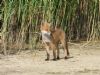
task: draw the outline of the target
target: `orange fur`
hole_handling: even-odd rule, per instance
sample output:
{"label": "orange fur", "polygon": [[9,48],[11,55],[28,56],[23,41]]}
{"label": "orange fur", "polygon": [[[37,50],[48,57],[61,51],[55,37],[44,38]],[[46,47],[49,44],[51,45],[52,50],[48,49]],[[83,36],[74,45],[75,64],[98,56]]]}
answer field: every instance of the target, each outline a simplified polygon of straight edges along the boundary
{"label": "orange fur", "polygon": [[[49,23],[45,22],[41,25],[41,29],[40,27],[41,31],[51,32],[51,36],[50,34],[51,38],[51,42],[44,42],[45,47],[46,49],[47,55],[47,59],[45,60],[49,60],[50,59],[50,55],[49,51],[50,47],[53,51],[53,54],[54,60],[59,59],[59,50],[58,46],[59,42],[61,43],[64,49],[65,53],[65,60],[69,54],[68,46],[66,36],[64,31],[60,28],[56,28],[52,30]],[[56,52],[57,50],[57,54]]]}

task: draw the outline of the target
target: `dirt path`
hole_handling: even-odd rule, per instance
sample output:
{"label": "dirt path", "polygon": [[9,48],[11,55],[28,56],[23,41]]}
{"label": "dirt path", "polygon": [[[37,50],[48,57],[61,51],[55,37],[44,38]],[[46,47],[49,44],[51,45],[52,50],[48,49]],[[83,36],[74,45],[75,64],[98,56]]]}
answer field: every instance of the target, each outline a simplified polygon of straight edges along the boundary
{"label": "dirt path", "polygon": [[41,51],[29,52],[31,51],[21,52],[21,53],[17,55],[13,55],[7,56],[0,55],[0,75],[100,75],[100,47],[98,46],[99,47],[94,47],[92,46],[87,48],[79,49],[78,47],[74,47],[70,46],[69,49],[70,49],[71,57],[73,57],[66,60],[63,59],[64,55],[63,57],[63,51],[61,50],[60,49],[61,53],[61,59],[57,61],[51,61],[53,60],[48,61],[44,61],[45,57],[45,51]]}

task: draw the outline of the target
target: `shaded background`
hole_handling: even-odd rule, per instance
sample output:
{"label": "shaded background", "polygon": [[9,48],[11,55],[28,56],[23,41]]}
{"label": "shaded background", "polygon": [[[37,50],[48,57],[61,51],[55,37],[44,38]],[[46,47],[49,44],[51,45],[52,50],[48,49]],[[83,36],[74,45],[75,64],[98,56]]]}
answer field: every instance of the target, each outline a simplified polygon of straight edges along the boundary
{"label": "shaded background", "polygon": [[39,32],[39,28],[42,21],[46,21],[45,20],[49,22],[54,26],[59,26],[64,29],[65,32],[68,37],[69,42],[76,41],[88,41],[99,40],[100,38],[100,34],[99,13],[99,2],[100,4],[99,0],[0,0],[0,31],[2,35],[2,38],[3,44],[2,48],[5,54],[8,52],[5,50],[17,49],[19,49],[18,50],[27,48],[28,49],[32,49],[36,48],[37,44],[36,44],[38,39],[39,41],[39,36],[38,34],[34,34],[34,32]]}

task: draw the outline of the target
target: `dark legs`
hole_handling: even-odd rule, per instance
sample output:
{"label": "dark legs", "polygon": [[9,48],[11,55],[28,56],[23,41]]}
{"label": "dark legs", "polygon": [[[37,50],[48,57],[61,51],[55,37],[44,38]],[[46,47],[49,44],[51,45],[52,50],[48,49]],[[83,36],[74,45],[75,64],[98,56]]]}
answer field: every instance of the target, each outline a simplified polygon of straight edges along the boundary
{"label": "dark legs", "polygon": [[[60,52],[58,47],[59,46],[55,44],[45,43],[45,45],[47,57],[45,60],[48,61],[50,58],[50,54],[49,47],[51,47],[53,51],[53,60],[61,59],[60,58],[59,56]],[[64,49],[65,57],[66,60],[68,58],[69,54],[68,46],[67,42],[64,41],[66,40],[62,41],[61,42]]]}
{"label": "dark legs", "polygon": [[55,62],[56,58],[56,50],[53,50],[53,59]]}
{"label": "dark legs", "polygon": [[65,39],[64,41],[62,40],[61,42],[63,46],[65,55],[65,59],[67,59],[69,55],[68,45],[66,41],[65,43]]}
{"label": "dark legs", "polygon": [[51,58],[50,57],[49,45],[48,43],[45,43],[45,45],[47,57],[45,60],[47,61]]}
{"label": "dark legs", "polygon": [[57,50],[57,58],[59,61],[60,57],[59,56],[60,52],[58,46],[59,45],[56,46]]}

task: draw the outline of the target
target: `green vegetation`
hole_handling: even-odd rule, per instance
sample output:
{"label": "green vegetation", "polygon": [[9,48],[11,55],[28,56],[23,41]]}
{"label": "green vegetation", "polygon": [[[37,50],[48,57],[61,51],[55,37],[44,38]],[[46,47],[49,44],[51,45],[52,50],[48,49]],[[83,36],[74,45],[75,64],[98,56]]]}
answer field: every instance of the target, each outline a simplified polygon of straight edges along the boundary
{"label": "green vegetation", "polygon": [[[39,26],[41,23],[41,21],[46,20],[49,22],[53,25],[57,25],[63,28],[68,36],[69,41],[75,40],[79,41],[80,40],[85,40],[89,41],[94,40],[99,40],[100,38],[100,33],[99,16],[99,0],[2,0],[2,6],[0,7],[2,11],[2,22],[3,20],[2,31],[3,47],[4,51],[12,49],[13,46],[11,46],[16,44],[16,46],[18,49],[22,49],[25,44],[28,44],[28,48],[31,49],[32,49],[35,47],[36,41],[37,36],[33,34],[34,32],[39,31]],[[6,52],[5,53],[6,55]]]}

